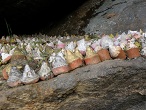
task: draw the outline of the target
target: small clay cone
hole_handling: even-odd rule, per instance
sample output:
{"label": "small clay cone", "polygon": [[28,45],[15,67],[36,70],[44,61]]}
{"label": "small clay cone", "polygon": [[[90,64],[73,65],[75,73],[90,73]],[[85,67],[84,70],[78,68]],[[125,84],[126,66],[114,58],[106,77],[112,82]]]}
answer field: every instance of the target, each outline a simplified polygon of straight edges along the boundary
{"label": "small clay cone", "polygon": [[11,64],[8,64],[2,71],[2,73],[5,80],[6,78],[6,81],[9,77],[10,72],[11,68]]}
{"label": "small clay cone", "polygon": [[136,58],[141,56],[139,48],[132,48],[126,51],[127,55],[127,56],[129,59]]}
{"label": "small clay cone", "polygon": [[63,74],[61,73],[66,73],[70,71],[70,67],[67,65],[65,65],[60,67],[54,68],[52,69],[52,73],[53,71],[54,75],[58,76],[57,75]]}
{"label": "small clay cone", "polygon": [[22,79],[21,77],[21,82],[24,84],[31,84],[35,83],[39,81],[39,75],[35,73],[36,72],[32,69],[30,67],[28,64],[26,64],[24,69]]}
{"label": "small clay cone", "polygon": [[63,42],[59,40],[57,46],[58,49],[62,49],[65,48],[65,43],[63,43]]}
{"label": "small clay cone", "polygon": [[84,57],[83,56],[77,48],[75,50],[75,55],[78,56],[82,61],[84,66]]}
{"label": "small clay cone", "polygon": [[67,50],[65,56],[66,59],[71,69],[72,70],[79,67],[83,65],[83,62],[81,58],[77,56],[72,52],[69,50]]}
{"label": "small clay cone", "polygon": [[115,59],[120,59],[125,60],[127,56],[126,55],[126,54],[124,50],[120,49],[120,53],[118,55]]}
{"label": "small clay cone", "polygon": [[50,55],[54,52],[53,48],[47,45],[46,45],[45,49],[45,53],[48,55]]}
{"label": "small clay cone", "polygon": [[91,47],[87,47],[86,51],[86,55],[84,59],[86,64],[87,65],[92,64],[96,64],[100,62],[101,62],[100,57],[98,56],[99,55],[95,53]]}
{"label": "small clay cone", "polygon": [[11,55],[6,53],[2,53],[1,55],[3,60],[2,61],[3,64],[7,63],[11,58]]}
{"label": "small clay cone", "polygon": [[55,56],[55,58],[53,62],[52,63],[52,68],[53,66],[52,71],[54,74],[54,75],[58,75],[64,73],[66,73],[70,71],[70,68],[66,61],[60,56]]}
{"label": "small clay cone", "polygon": [[11,57],[11,61],[18,60],[18,59],[22,60],[26,59],[26,56],[19,50],[21,49],[16,48],[14,51],[13,55]]}
{"label": "small clay cone", "polygon": [[126,59],[126,54],[124,50],[121,50],[123,49],[119,46],[110,46],[109,49],[110,56],[114,59],[124,59],[122,60]]}
{"label": "small clay cone", "polygon": [[21,80],[20,80],[22,75],[21,72],[16,68],[18,67],[13,67],[12,65],[10,72],[9,77],[7,81],[8,86],[13,87],[19,86],[21,84]]}
{"label": "small clay cone", "polygon": [[43,62],[39,71],[38,72],[39,75],[41,80],[46,80],[52,78],[53,78],[53,74],[51,74],[51,70],[47,63],[45,62]]}
{"label": "small clay cone", "polygon": [[109,51],[106,49],[102,49],[97,52],[97,53],[99,56],[100,57],[101,61],[110,60],[111,58]]}

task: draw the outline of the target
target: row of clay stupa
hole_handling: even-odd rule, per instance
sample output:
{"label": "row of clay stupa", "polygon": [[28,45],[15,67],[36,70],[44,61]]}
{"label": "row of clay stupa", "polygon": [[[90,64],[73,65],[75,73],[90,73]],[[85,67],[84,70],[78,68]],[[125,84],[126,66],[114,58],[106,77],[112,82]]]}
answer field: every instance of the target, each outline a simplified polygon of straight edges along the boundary
{"label": "row of clay stupa", "polygon": [[11,37],[2,37],[0,45],[1,57],[1,63],[4,67],[2,73],[4,78],[7,82],[8,86],[13,87],[20,85],[26,84],[30,84],[35,83],[39,81],[46,80],[50,79],[58,75],[69,72],[77,68],[88,65],[101,63],[106,60],[119,59],[123,60],[135,58],[146,55],[146,43],[145,41],[146,37],[146,33],[142,32],[134,31],[129,30],[127,34],[123,33],[119,35],[112,36],[114,35],[103,35],[99,37],[95,36],[91,38],[89,35],[80,36],[76,36],[50,37],[43,35],[37,35],[21,37],[15,36]]}

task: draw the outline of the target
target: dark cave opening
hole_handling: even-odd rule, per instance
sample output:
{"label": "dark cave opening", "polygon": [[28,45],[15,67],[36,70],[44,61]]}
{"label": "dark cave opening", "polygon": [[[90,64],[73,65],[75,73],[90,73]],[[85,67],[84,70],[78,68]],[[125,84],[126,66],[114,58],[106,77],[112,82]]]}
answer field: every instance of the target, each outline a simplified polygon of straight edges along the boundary
{"label": "dark cave opening", "polygon": [[[1,0],[2,3],[0,3],[1,4],[0,13],[0,36],[3,36],[15,34],[19,35],[26,34],[30,34],[39,33],[43,28],[52,26],[53,25],[58,22],[62,19],[66,17],[66,16],[74,11],[86,1],[88,0],[48,0],[35,0],[38,2],[32,3],[34,1],[28,1],[28,0],[20,2],[14,0],[12,0],[16,2],[12,2],[11,0],[7,0],[7,4],[6,1],[4,4]],[[49,31],[48,29],[47,31]]]}

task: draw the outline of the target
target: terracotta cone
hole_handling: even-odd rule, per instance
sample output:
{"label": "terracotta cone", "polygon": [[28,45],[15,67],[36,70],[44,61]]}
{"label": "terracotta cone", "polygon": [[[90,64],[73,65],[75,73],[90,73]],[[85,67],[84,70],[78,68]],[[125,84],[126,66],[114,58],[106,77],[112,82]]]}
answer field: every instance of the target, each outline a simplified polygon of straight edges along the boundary
{"label": "terracotta cone", "polygon": [[83,62],[81,58],[77,56],[73,53],[71,51],[67,50],[65,56],[66,59],[69,65],[71,70],[72,70],[79,67],[83,65]]}
{"label": "terracotta cone", "polygon": [[101,62],[101,61],[98,55],[94,55],[96,56],[93,56],[89,58],[85,58],[85,61],[86,65],[92,64],[96,64]]}
{"label": "terracotta cone", "polygon": [[26,57],[17,47],[14,51],[13,55],[11,57],[11,61],[17,60],[20,59],[26,59]]}
{"label": "terracotta cone", "polygon": [[121,49],[120,48],[120,52],[117,57],[112,58],[114,57],[111,58],[115,59],[120,59],[125,60],[127,56],[126,55],[125,51]]}
{"label": "terracotta cone", "polygon": [[120,59],[125,60],[126,59],[126,55],[125,51],[121,49],[119,54],[118,55],[115,59]]}
{"label": "terracotta cone", "polygon": [[3,64],[4,63],[8,62],[11,58],[11,56],[9,56],[3,60]]}
{"label": "terracotta cone", "polygon": [[88,47],[87,46],[86,54],[86,58],[85,56],[84,60],[86,64],[86,65],[91,64],[96,64],[102,61],[100,59],[98,55],[98,54],[95,53],[92,48]]}
{"label": "terracotta cone", "polygon": [[21,84],[21,80],[20,79],[22,76],[21,71],[18,70],[17,67],[11,67],[11,68],[8,80],[7,81],[8,86],[13,87],[17,86]]}
{"label": "terracotta cone", "polygon": [[7,80],[9,76],[8,75],[7,70],[6,72],[6,68],[5,68],[2,70],[3,78]]}
{"label": "terracotta cone", "polygon": [[106,49],[102,49],[97,52],[97,53],[99,56],[100,57],[101,61],[110,60],[111,58],[109,51]]}
{"label": "terracotta cone", "polygon": [[141,56],[140,53],[139,48],[132,48],[126,51],[127,53],[127,57],[131,59],[134,58],[140,57]]}
{"label": "terracotta cone", "polygon": [[73,61],[74,62],[69,63],[69,65],[71,69],[72,70],[79,67],[83,65],[83,60],[79,58]]}
{"label": "terracotta cone", "polygon": [[11,65],[10,64],[6,66],[2,71],[2,73],[5,80],[6,78],[6,81],[9,77],[10,69],[11,69]]}
{"label": "terracotta cone", "polygon": [[59,67],[56,68],[53,68],[52,71],[54,74],[54,75],[58,75],[64,73],[66,73],[70,71],[70,67],[67,65]]}

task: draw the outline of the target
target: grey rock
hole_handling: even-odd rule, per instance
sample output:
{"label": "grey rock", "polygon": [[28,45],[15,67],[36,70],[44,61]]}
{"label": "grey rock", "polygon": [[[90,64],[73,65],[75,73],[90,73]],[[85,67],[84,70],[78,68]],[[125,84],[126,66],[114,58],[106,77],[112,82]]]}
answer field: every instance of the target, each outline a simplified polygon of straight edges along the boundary
{"label": "grey rock", "polygon": [[77,10],[62,22],[61,23],[61,24],[54,28],[48,33],[50,34],[54,34],[56,31],[57,33],[56,34],[62,34],[66,33],[73,34],[100,34],[98,35],[107,34],[114,34],[118,33],[120,34],[129,30],[135,30],[139,31],[141,29],[144,31],[146,31],[146,22],[145,18],[146,16],[145,12],[146,8],[146,1],[144,0],[90,0],[85,3]]}
{"label": "grey rock", "polygon": [[3,110],[13,109],[24,110],[28,109],[37,110],[130,110],[135,109],[135,107],[141,108],[145,108],[146,94],[146,79],[145,81],[146,75],[146,59],[142,57],[137,58],[129,60],[108,60],[94,65],[90,65],[78,68],[68,73],[65,73],[46,81],[41,81],[37,83],[28,85],[22,85],[18,87],[10,88],[6,88],[0,89],[0,109]]}
{"label": "grey rock", "polygon": [[[106,34],[127,32],[127,30],[137,30],[141,29],[145,31],[146,27],[145,23],[146,23],[145,19],[144,19],[146,15],[144,14],[146,6],[146,1],[144,0],[124,0],[115,0],[114,2],[112,1],[105,1],[105,3],[97,10],[95,10],[94,17],[91,18],[88,25],[84,29],[84,30],[86,33],[95,34],[101,34],[105,33]],[[97,30],[99,31],[96,31]]]}

